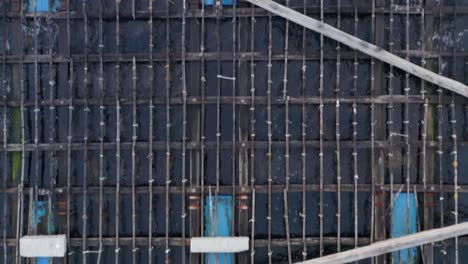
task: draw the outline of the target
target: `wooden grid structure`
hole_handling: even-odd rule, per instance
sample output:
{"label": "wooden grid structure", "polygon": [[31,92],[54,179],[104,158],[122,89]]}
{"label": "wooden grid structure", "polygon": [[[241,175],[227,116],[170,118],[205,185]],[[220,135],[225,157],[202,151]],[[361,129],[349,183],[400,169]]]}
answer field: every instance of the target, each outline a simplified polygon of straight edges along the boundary
{"label": "wooden grid structure", "polygon": [[[67,233],[68,256],[59,263],[141,263],[204,263],[204,255],[189,253],[190,237],[205,235],[205,197],[227,194],[233,197],[231,234],[250,237],[250,252],[235,254],[238,263],[292,262],[335,253],[391,237],[392,204],[400,192],[415,193],[418,198],[418,229],[424,230],[464,221],[468,202],[467,166],[461,161],[468,156],[467,99],[433,86],[394,68],[244,2],[234,6],[210,5],[194,0],[97,0],[62,0],[57,10],[37,11],[37,0],[0,0],[0,79],[2,139],[0,149],[1,263],[20,263],[26,261],[19,256],[18,241],[21,236],[50,230],[36,225],[37,201],[47,202],[46,222],[54,222],[55,233]],[[328,1],[286,0],[280,3],[353,34],[440,74],[467,84],[467,53],[463,47],[463,23],[468,17],[468,6],[457,1],[416,0]],[[425,263],[458,263],[467,244],[463,237],[423,247],[420,253]],[[378,264],[392,258],[392,254],[374,259]]]}

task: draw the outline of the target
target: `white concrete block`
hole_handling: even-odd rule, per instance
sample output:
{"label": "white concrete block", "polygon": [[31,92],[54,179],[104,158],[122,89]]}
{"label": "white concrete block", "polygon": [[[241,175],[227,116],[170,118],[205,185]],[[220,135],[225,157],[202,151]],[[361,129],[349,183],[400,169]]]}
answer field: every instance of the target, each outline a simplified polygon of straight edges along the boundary
{"label": "white concrete block", "polygon": [[61,257],[65,256],[66,250],[66,235],[43,235],[31,236],[23,236],[20,240],[20,255],[23,257]]}
{"label": "white concrete block", "polygon": [[241,252],[249,250],[249,237],[192,237],[190,247],[192,253],[234,253]]}

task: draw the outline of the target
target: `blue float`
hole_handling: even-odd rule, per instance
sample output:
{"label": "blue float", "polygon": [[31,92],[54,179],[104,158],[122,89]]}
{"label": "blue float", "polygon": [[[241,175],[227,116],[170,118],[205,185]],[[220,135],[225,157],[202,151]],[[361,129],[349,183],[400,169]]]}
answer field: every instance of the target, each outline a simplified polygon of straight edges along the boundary
{"label": "blue float", "polygon": [[[204,212],[205,226],[204,236],[211,237],[221,236],[224,237],[228,236],[232,236],[231,230],[233,217],[232,196],[228,195],[218,195],[216,199],[216,196],[206,197],[205,202]],[[231,253],[209,253],[205,259],[205,264],[226,263],[230,264],[234,263],[234,255]]]}
{"label": "blue float", "polygon": [[46,0],[29,0],[28,11],[28,12],[32,13],[35,11],[34,2],[36,2],[36,11],[39,12],[48,12],[49,10],[49,1],[52,2],[51,11],[51,12],[56,13],[60,5],[60,0],[52,0],[54,1]]}
{"label": "blue float", "polygon": [[[38,232],[39,226],[44,224],[44,221],[47,225],[47,234],[49,235],[54,233],[55,231],[54,220],[53,215],[49,215],[48,212],[48,202],[44,201],[36,201],[38,202],[33,201],[32,211],[32,222],[31,224],[34,231]],[[51,258],[47,257],[38,257],[37,260],[36,264],[48,264],[52,262]]]}
{"label": "blue float", "polygon": [[[417,232],[417,216],[416,203],[414,194],[410,193],[409,196],[409,211],[407,205],[407,193],[399,193],[401,194],[394,193],[395,197],[397,194],[398,196],[395,201],[393,209],[393,228],[392,232],[394,238],[403,236]],[[413,248],[401,250],[393,253],[395,263],[402,263],[413,264],[417,262],[417,248],[413,247]],[[409,229],[408,226],[407,218],[408,216],[408,210],[409,212]]]}
{"label": "blue float", "polygon": [[[235,0],[221,0],[223,5],[228,6],[232,6],[237,4]],[[204,1],[204,5],[211,6],[213,6],[216,0],[202,0]]]}

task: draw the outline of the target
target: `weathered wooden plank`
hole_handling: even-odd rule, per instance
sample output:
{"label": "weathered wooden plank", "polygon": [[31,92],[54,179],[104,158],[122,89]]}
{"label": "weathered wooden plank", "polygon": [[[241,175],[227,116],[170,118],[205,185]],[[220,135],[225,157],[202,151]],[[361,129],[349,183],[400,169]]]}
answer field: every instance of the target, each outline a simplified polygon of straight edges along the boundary
{"label": "weathered wooden plank", "polygon": [[[201,133],[201,113],[203,105],[192,105],[188,104],[187,109],[188,119],[187,117],[188,140],[196,142],[200,145]],[[201,167],[203,160],[200,149],[189,149],[190,171],[189,183],[191,188],[200,188],[202,179],[200,179]],[[201,225],[200,208],[202,199],[198,198],[198,196],[192,196],[190,200],[189,208],[193,208],[189,212],[189,221],[190,237],[196,237],[201,236]],[[201,96],[201,72],[202,62],[191,62],[188,67],[189,75],[188,95],[193,96],[197,98]],[[189,51],[200,51],[201,39],[201,25],[198,23],[188,23],[188,42]],[[200,263],[200,254],[190,253],[190,263],[195,264]],[[190,1],[190,12],[193,12],[198,9],[199,0],[195,6],[194,1]]]}
{"label": "weathered wooden plank", "polygon": [[[373,103],[371,107],[374,107],[374,113],[372,121],[374,125],[373,130],[374,136],[373,145],[370,146],[374,153],[372,163],[373,181],[374,185],[373,200],[374,219],[373,233],[374,237],[371,238],[371,243],[383,240],[386,238],[386,215],[386,208],[388,192],[383,191],[383,187],[385,184],[385,170],[384,166],[386,152],[381,149],[376,148],[376,141],[386,141],[386,130],[387,132],[386,122],[380,122],[377,120],[386,120],[386,105]],[[383,62],[376,60],[371,61],[375,63],[373,66],[374,77],[373,90],[373,99],[385,94],[386,88],[386,83]],[[377,14],[374,21],[373,36],[374,44],[380,47],[385,45],[385,14]],[[374,10],[385,7],[385,0],[376,0]],[[385,256],[380,256],[376,258],[374,263],[379,264],[385,263]]]}
{"label": "weathered wooden plank", "polygon": [[302,14],[284,6],[270,0],[246,0],[251,3],[263,8],[273,13],[305,27],[339,42],[368,55],[394,66],[422,79],[464,96],[468,98],[468,86],[462,83],[435,73],[408,61],[387,51],[368,42],[362,40],[327,24]]}
{"label": "weathered wooden plank", "polygon": [[[425,158],[421,162],[423,169],[423,176],[425,183],[424,185],[434,183],[434,173],[437,169],[436,166],[435,149],[425,147],[428,145],[424,144],[422,158]],[[423,195],[423,213],[424,217],[423,222],[423,230],[429,230],[434,227],[434,216],[435,194],[426,190]],[[423,39],[422,41],[424,50],[434,51],[432,39],[435,33],[435,17],[433,13],[422,17],[422,35]],[[435,126],[436,118],[436,106],[431,104],[425,104],[425,115],[424,119],[423,130],[426,140],[436,140]],[[423,247],[422,257],[425,264],[434,264],[434,252],[433,245],[429,244]],[[435,0],[426,0],[424,10],[435,11],[437,5]],[[428,60],[425,65],[425,67],[434,69],[434,60]],[[430,85],[426,85],[422,83],[430,94],[434,88]]]}
{"label": "weathered wooden plank", "polygon": [[465,223],[453,225],[442,228],[425,231],[397,238],[386,240],[372,244],[371,245],[323,257],[301,262],[303,264],[331,264],[348,263],[396,251],[409,248],[440,241],[454,237],[468,234],[468,222]]}
{"label": "weathered wooden plank", "polygon": [[[249,134],[249,126],[250,118],[249,105],[238,105],[233,99],[234,109],[232,109],[239,112],[235,114],[237,115],[239,124],[237,130],[238,131],[237,140],[242,143],[236,154],[238,165],[237,171],[238,185],[241,187],[248,187],[249,169],[249,150],[248,146]],[[250,91],[250,71],[249,58],[245,57],[238,60],[233,67],[237,67],[237,83],[235,88],[238,92],[238,96],[248,96]],[[239,198],[245,196],[241,193],[236,193],[234,189],[233,193],[237,201],[233,200],[239,205],[236,210],[238,229],[237,231],[239,236],[249,236],[249,211],[242,208],[243,205],[246,201]],[[238,26],[236,34],[238,34],[237,44],[238,50],[235,52],[244,52],[248,51],[250,42],[250,26],[249,22],[250,18],[243,17],[235,19],[238,20]],[[249,252],[243,252],[237,255],[237,260],[241,263],[248,263]]]}

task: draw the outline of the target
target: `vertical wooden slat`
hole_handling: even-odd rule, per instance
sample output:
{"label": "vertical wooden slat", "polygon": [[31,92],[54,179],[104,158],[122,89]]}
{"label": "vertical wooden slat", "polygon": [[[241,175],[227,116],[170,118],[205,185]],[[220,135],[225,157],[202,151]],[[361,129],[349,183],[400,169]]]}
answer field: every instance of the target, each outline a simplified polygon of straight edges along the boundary
{"label": "vertical wooden slat", "polygon": [[[427,189],[426,186],[434,183],[434,173],[436,161],[435,157],[434,148],[424,148],[422,156],[423,160],[422,165],[425,190],[423,196],[423,213],[424,217],[423,230],[433,229],[435,197],[434,193]],[[435,32],[434,29],[434,15],[437,10],[436,9],[435,0],[426,0],[421,11],[421,21],[423,22],[421,30],[423,30],[422,41],[424,49],[422,52],[428,51],[430,52],[434,51],[432,38]],[[435,108],[434,104],[429,104],[425,102],[424,110],[425,114],[423,128],[423,133],[425,140],[436,140],[435,129]],[[423,246],[423,252],[424,264],[433,264],[433,246],[430,244]],[[435,91],[432,85],[427,85],[422,81],[423,88],[427,94],[431,94]],[[428,62],[423,58],[423,59],[426,64],[421,65],[431,69],[435,69],[433,60]],[[426,11],[430,11],[426,16]]]}
{"label": "vertical wooden slat", "polygon": [[[191,188],[198,188],[203,185],[204,171],[204,147],[203,143],[204,139],[204,100],[203,92],[206,80],[204,76],[204,34],[205,22],[204,15],[205,7],[203,1],[190,1],[189,9],[192,13],[199,9],[199,2],[201,2],[201,8],[202,18],[196,22],[193,20],[189,20],[188,25],[188,39],[189,51],[194,52],[199,51],[201,55],[200,62],[190,62],[188,81],[190,84],[187,88],[187,92],[189,96],[200,96],[202,101],[200,105],[187,105],[187,122],[188,138],[191,142],[195,142],[202,145],[200,149],[190,150],[189,155],[189,175]],[[200,237],[203,231],[202,215],[203,199],[203,191],[199,194],[190,191],[189,197],[190,237]],[[200,254],[196,253],[190,253],[190,263],[196,264],[200,262]]]}
{"label": "vertical wooden slat", "polygon": [[[384,164],[386,159],[384,151],[381,150],[374,154],[374,158],[372,161],[372,170],[376,174],[372,176],[375,185],[374,202],[374,208],[373,208],[375,217],[374,236],[373,241],[378,241],[386,239],[386,217],[387,193],[383,191],[382,187],[385,182],[385,171]],[[374,126],[374,140],[385,140],[386,138],[386,112],[385,105],[381,104],[376,104],[374,107],[374,119],[371,121]],[[382,62],[377,60],[372,60],[374,72],[374,90],[373,95],[377,96],[385,94],[385,82],[384,66]],[[373,38],[376,46],[383,47],[385,44],[385,15],[379,12],[375,17],[375,29]],[[385,0],[375,0],[375,8],[385,8]],[[380,264],[385,263],[385,256],[380,256],[375,258],[375,263]]]}
{"label": "vertical wooden slat", "polygon": [[[253,160],[249,158],[249,145],[250,113],[248,104],[236,105],[238,120],[238,127],[234,129],[238,131],[237,139],[241,144],[237,154],[238,166],[238,177],[236,177],[241,190],[249,188],[249,162]],[[247,192],[242,192],[234,193],[233,202],[237,201],[237,214],[238,228],[237,233],[232,235],[249,236],[249,212],[247,204],[248,199]],[[251,62],[249,57],[242,57],[237,60],[237,65],[233,66],[238,68],[236,77],[237,83],[236,88],[238,96],[244,96],[247,98],[250,94],[249,84],[252,80],[248,78],[251,73]],[[251,27],[249,21],[253,18],[245,17],[237,17],[238,24],[237,27],[237,52],[246,52],[252,47],[250,40]],[[238,253],[238,259],[239,263],[248,263],[248,252]],[[250,175],[252,178],[255,175]]]}

